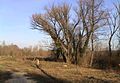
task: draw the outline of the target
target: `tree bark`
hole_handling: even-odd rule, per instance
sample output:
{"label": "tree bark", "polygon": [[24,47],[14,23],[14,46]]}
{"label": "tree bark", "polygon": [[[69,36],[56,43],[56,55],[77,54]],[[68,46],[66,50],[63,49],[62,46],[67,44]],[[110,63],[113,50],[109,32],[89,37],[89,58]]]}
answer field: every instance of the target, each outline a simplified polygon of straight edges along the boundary
{"label": "tree bark", "polygon": [[93,34],[92,32],[91,44],[92,49],[90,62],[90,67],[92,67],[94,56],[94,43],[93,38]]}
{"label": "tree bark", "polygon": [[111,46],[112,34],[109,40],[109,66],[111,69],[111,64],[112,52]]}

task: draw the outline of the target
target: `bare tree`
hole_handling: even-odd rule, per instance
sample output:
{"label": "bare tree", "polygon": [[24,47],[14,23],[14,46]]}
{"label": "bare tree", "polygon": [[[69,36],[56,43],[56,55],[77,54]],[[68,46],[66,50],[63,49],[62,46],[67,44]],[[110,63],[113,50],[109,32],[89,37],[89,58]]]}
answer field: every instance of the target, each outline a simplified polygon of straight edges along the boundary
{"label": "bare tree", "polygon": [[[51,8],[46,8],[46,13],[44,14],[34,14],[32,17],[33,20],[32,21],[33,28],[38,30],[46,32],[49,36],[50,35],[54,42],[57,48],[60,48],[68,63],[75,62],[73,63],[79,64],[81,59],[81,57],[83,57],[85,52],[87,48],[91,37],[94,32],[100,28],[106,25],[105,18],[106,20],[106,13],[102,8],[101,10],[101,6],[103,2],[102,0],[79,0],[78,5],[78,6],[75,11],[75,13],[74,11],[72,11],[70,6],[67,4],[55,6],[54,4]],[[70,17],[71,12],[73,15],[73,13],[74,12],[75,15],[75,19],[73,21],[72,18],[74,17]]]}
{"label": "bare tree", "polygon": [[116,8],[116,12],[114,13],[109,13],[109,18],[107,19],[109,27],[110,33],[108,44],[109,44],[109,50],[110,62],[108,63],[112,64],[111,63],[112,49],[112,44],[111,43],[114,36],[114,35],[120,27],[120,10],[119,6],[115,5],[114,5]]}
{"label": "bare tree", "polygon": [[118,38],[118,47],[117,45],[119,51],[120,49],[120,28],[119,28],[117,36]]}
{"label": "bare tree", "polygon": [[[93,52],[94,50],[93,41],[93,36],[95,31],[98,30],[106,25],[106,16],[107,14],[105,10],[101,9],[101,8],[103,1],[104,0],[86,0],[82,1],[84,0],[79,0],[78,13],[77,11],[78,17],[79,20],[80,18],[79,28],[79,32],[78,37],[79,37],[77,42],[78,42],[76,49],[77,47],[78,49],[77,53],[80,53],[80,55],[78,55],[78,61],[80,61],[79,59],[81,55],[82,57],[85,52],[88,46],[88,44],[91,38],[92,44],[92,51]],[[92,57],[91,59],[91,63],[92,65],[93,54],[94,53],[92,53],[92,55],[90,56]]]}
{"label": "bare tree", "polygon": [[[118,6],[116,6],[119,17],[119,21],[118,24],[120,24],[120,3],[119,1]],[[119,25],[118,35],[117,35],[119,43],[118,42],[118,47],[120,51],[120,27]]]}
{"label": "bare tree", "polygon": [[70,60],[68,57],[70,56],[70,45],[68,44],[70,41],[71,35],[70,37],[71,33],[70,35],[69,20],[69,16],[70,6],[66,4],[65,4],[61,6],[54,6],[54,5],[49,9],[50,8],[46,8],[46,14],[37,14],[33,15],[33,23],[34,29],[42,30],[43,31],[49,34],[53,40],[56,46],[61,48],[66,54],[66,58],[68,58],[67,60],[69,60],[66,62],[70,62]]}

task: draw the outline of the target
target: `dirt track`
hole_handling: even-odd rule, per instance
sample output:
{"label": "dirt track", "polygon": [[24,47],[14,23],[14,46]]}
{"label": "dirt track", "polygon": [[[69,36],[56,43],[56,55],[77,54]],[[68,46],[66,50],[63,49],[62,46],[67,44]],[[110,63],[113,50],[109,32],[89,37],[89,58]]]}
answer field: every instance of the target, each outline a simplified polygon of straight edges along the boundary
{"label": "dirt track", "polygon": [[4,83],[37,83],[35,81],[27,79],[29,78],[25,76],[25,73],[16,72],[12,74],[11,75],[11,79],[8,80]]}

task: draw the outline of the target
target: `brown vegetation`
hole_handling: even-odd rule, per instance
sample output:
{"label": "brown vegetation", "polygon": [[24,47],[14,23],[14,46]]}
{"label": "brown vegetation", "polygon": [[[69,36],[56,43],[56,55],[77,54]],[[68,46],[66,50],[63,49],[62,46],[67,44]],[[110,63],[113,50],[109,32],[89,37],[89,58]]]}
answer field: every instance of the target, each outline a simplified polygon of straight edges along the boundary
{"label": "brown vegetation", "polygon": [[25,57],[29,56],[27,57],[31,56],[35,57],[44,56],[48,56],[52,53],[50,51],[44,50],[40,48],[34,47],[30,47],[26,48],[28,47],[22,48],[20,48],[16,45],[10,44],[12,45],[0,45],[0,56],[6,56],[17,57],[21,57],[21,58]]}
{"label": "brown vegetation", "polygon": [[[18,75],[24,75],[22,76],[27,77],[27,80],[33,80],[37,82],[38,83],[47,83],[49,82],[54,83],[58,82],[56,83],[119,83],[120,79],[120,74],[118,72],[114,71],[107,71],[96,69],[89,68],[85,68],[70,64],[65,63],[53,62],[40,61],[40,64],[38,69],[35,65],[35,62],[27,61],[23,61],[18,58],[14,58],[14,59],[10,57],[3,57],[1,58],[0,59],[0,82],[3,83],[4,83],[10,79],[12,79],[11,76],[11,74],[16,73]],[[66,65],[67,65],[67,67],[63,66]]]}

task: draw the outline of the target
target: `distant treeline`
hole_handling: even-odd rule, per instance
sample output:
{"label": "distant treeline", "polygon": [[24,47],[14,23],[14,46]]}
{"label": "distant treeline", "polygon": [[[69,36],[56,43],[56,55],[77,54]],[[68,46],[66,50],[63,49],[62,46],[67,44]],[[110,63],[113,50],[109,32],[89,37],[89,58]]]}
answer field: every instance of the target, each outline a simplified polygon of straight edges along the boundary
{"label": "distant treeline", "polygon": [[12,44],[10,45],[6,45],[2,44],[4,45],[0,45],[0,56],[45,56],[50,54],[50,51],[44,50],[36,46],[32,47],[33,46],[30,47],[20,48],[16,45]]}

